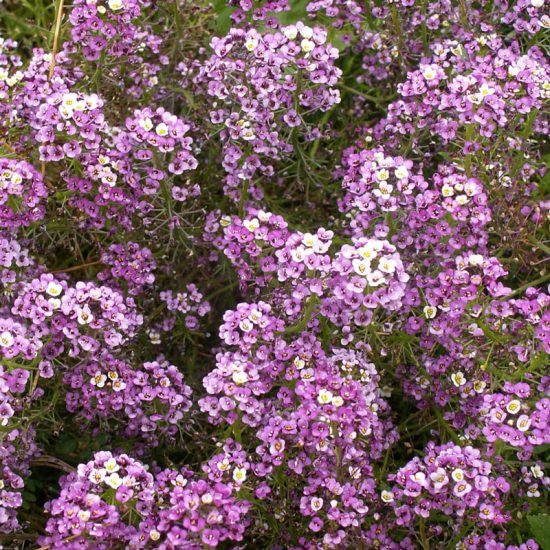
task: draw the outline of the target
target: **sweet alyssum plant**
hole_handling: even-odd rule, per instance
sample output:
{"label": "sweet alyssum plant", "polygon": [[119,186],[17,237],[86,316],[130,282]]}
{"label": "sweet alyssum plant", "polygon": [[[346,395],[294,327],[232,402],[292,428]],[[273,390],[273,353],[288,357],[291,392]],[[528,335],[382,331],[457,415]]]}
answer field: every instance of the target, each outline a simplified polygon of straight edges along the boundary
{"label": "sweet alyssum plant", "polygon": [[549,548],[548,485],[550,324],[547,149],[550,73],[546,45],[550,18],[544,1],[332,0],[219,1],[151,0],[2,1],[0,11],[0,542],[3,548],[92,550],[185,548],[545,550]]}

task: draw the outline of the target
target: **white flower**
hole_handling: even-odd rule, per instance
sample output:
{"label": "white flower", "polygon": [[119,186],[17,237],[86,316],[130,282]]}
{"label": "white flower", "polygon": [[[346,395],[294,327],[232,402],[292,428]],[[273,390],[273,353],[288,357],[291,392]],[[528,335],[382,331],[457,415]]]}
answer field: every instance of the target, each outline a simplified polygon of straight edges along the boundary
{"label": "white flower", "polygon": [[237,384],[240,385],[245,384],[248,380],[248,376],[246,372],[242,371],[238,372],[234,372],[232,376],[233,381]]}
{"label": "white flower", "polygon": [[77,311],[77,320],[79,324],[83,325],[90,324],[94,319],[94,317],[90,310],[89,306],[86,305],[82,308],[78,308]]}
{"label": "white flower", "polygon": [[256,139],[256,137],[252,129],[250,128],[244,128],[241,132],[241,136],[244,140],[249,141]]}
{"label": "white flower", "polygon": [[257,309],[253,309],[249,315],[248,318],[254,323],[258,323],[258,322],[263,316],[262,312]]}
{"label": "white flower", "polygon": [[159,123],[156,127],[155,131],[158,136],[162,137],[166,136],[169,132],[169,130],[168,126],[164,123]]}
{"label": "white flower", "polygon": [[386,257],[382,257],[379,261],[378,267],[382,272],[389,273],[394,273],[396,269],[397,262],[394,260],[390,258]]}
{"label": "white flower", "polygon": [[464,480],[464,472],[462,469],[458,468],[454,470],[453,471],[451,474],[452,479],[456,482],[459,482]]}
{"label": "white flower", "polygon": [[230,464],[228,459],[226,458],[224,458],[224,459],[217,463],[217,467],[221,472],[225,472],[226,471],[230,468]]}
{"label": "white flower", "polygon": [[19,173],[15,172],[11,174],[11,182],[16,185],[19,185],[23,180],[22,176]]}
{"label": "white flower", "polygon": [[115,458],[110,458],[104,463],[104,467],[107,472],[112,473],[117,472],[120,468]]}
{"label": "white flower", "polygon": [[520,415],[522,416],[518,417],[516,425],[517,425],[517,429],[522,432],[524,432],[528,430],[531,424],[531,421],[528,415]]}
{"label": "white flower", "polygon": [[451,52],[455,55],[458,56],[462,56],[464,50],[461,44],[457,44],[455,47],[451,48]]}
{"label": "white flower", "polygon": [[259,220],[255,218],[254,218],[250,220],[244,220],[243,222],[243,226],[247,228],[250,232],[254,232],[259,226]]}
{"label": "white flower", "polygon": [[331,391],[325,389],[321,389],[319,392],[317,400],[320,404],[327,404],[331,402],[333,397],[333,395]]}
{"label": "white flower", "polygon": [[465,378],[463,373],[459,371],[459,372],[455,373],[451,375],[451,379],[453,383],[456,387],[460,387],[466,384],[466,378]]}
{"label": "white flower", "polygon": [[260,221],[267,222],[272,216],[272,214],[271,213],[261,210],[257,212],[258,217]]}
{"label": "white flower", "polygon": [[532,466],[531,466],[530,470],[534,477],[539,478],[543,478],[544,476],[544,472],[540,465],[536,464]]}
{"label": "white flower", "polygon": [[422,73],[425,79],[429,81],[434,80],[432,79],[436,78],[437,74],[436,70],[431,65],[427,65],[429,66],[425,66],[422,70]]}
{"label": "white flower", "polygon": [[344,402],[342,397],[340,396],[334,396],[331,401],[332,405],[338,408],[338,407],[342,406]]}
{"label": "white flower", "polygon": [[537,8],[539,8],[543,6],[545,1],[546,0],[531,0],[531,6]]}
{"label": "white flower", "polygon": [[310,27],[305,25],[300,29],[300,33],[303,38],[310,39],[313,35],[313,29]]}
{"label": "white flower", "polygon": [[121,379],[117,379],[119,380],[115,380],[112,384],[112,387],[115,392],[118,392],[124,390],[126,387],[126,383]]}
{"label": "white flower", "polygon": [[247,333],[253,330],[254,326],[250,321],[249,319],[243,319],[239,324],[240,329],[244,332]]}
{"label": "white flower", "polygon": [[79,510],[78,514],[77,514],[79,519],[83,522],[87,522],[89,519],[91,515],[91,512],[87,510]]}
{"label": "white flower", "polygon": [[494,94],[495,90],[496,89],[491,87],[491,86],[484,82],[480,88],[479,94],[480,92],[481,97],[486,97],[486,96]]}
{"label": "white flower", "polygon": [[182,487],[186,486],[187,484],[187,479],[182,476],[184,475],[178,474],[174,480],[172,482],[175,486]]}
{"label": "white flower", "polygon": [[123,483],[123,481],[118,474],[116,472],[105,478],[104,482],[109,486],[114,489],[118,489]]}
{"label": "white flower", "polygon": [[140,119],[139,122],[140,127],[146,131],[150,131],[153,127],[153,123],[150,118],[146,117],[148,118],[142,119]]}
{"label": "white flower", "polygon": [[383,490],[381,493],[381,497],[382,501],[386,503],[390,503],[394,501],[394,495],[391,491]]}
{"label": "white flower", "polygon": [[367,281],[370,286],[375,287],[380,285],[386,282],[386,280],[383,273],[379,270],[375,270],[370,273],[367,274]]}
{"label": "white flower", "polygon": [[[307,249],[301,245],[296,248],[292,250],[291,251],[291,256],[294,262],[303,262],[306,256],[307,255],[312,253],[312,249],[309,248]],[[306,250],[310,252],[306,252],[306,251]]]}
{"label": "white flower", "polygon": [[101,298],[102,292],[100,288],[94,288],[90,290],[89,294],[91,298],[95,300],[99,300]]}
{"label": "white flower", "polygon": [[13,345],[14,341],[13,335],[9,332],[5,331],[0,334],[0,346],[5,348],[9,348]]}
{"label": "white flower", "polygon": [[419,472],[414,473],[416,474],[410,476],[411,480],[412,480],[417,483],[424,487],[427,485],[426,480],[426,476],[423,472]]}
{"label": "white flower", "polygon": [[287,39],[292,40],[296,38],[298,33],[297,28],[293,25],[288,27],[284,28],[283,33]]}
{"label": "white flower", "polygon": [[149,535],[150,539],[154,541],[158,541],[159,540],[161,535],[160,532],[154,529],[150,531]]}
{"label": "white flower", "polygon": [[374,189],[373,194],[378,197],[382,197],[384,199],[388,199],[391,195],[392,189],[393,191],[393,186],[383,181],[379,183],[379,187],[378,189]]}
{"label": "white flower", "polygon": [[479,381],[477,381],[474,382],[474,391],[477,393],[482,393],[484,390],[486,386],[486,382],[477,380]]}
{"label": "white flower", "polygon": [[368,244],[367,245],[358,249],[357,252],[362,258],[369,261],[369,262],[377,257],[377,253],[374,249],[373,247]]}
{"label": "white flower", "polygon": [[313,497],[310,502],[311,509],[315,512],[319,511],[323,506],[324,502],[322,498],[317,497]]}
{"label": "white flower", "polygon": [[246,470],[243,468],[235,468],[233,472],[233,478],[237,483],[241,483],[245,481],[246,477]]}
{"label": "white flower", "polygon": [[521,408],[521,402],[518,400],[511,400],[506,407],[507,412],[511,414],[516,414]]}
{"label": "white flower", "polygon": [[61,104],[65,107],[70,108],[74,108],[75,105],[78,99],[78,97],[76,93],[67,93],[63,95],[62,103]]}
{"label": "white flower", "polygon": [[464,191],[466,195],[470,197],[475,195],[476,194],[477,194],[478,189],[474,182],[469,182],[464,185]]}
{"label": "white flower", "polygon": [[53,297],[56,297],[60,295],[63,289],[62,285],[54,281],[50,281],[47,286],[46,289],[46,293]]}
{"label": "white flower", "polygon": [[424,314],[427,319],[434,319],[437,313],[437,309],[435,307],[427,305],[423,309]]}
{"label": "white flower", "polygon": [[100,372],[99,371],[90,379],[90,383],[94,386],[101,388],[105,386],[105,382],[107,381],[107,377]]}
{"label": "white flower", "polygon": [[249,51],[253,51],[257,47],[258,43],[258,39],[254,37],[250,37],[246,40],[245,44],[245,48]]}
{"label": "white flower", "polygon": [[302,243],[307,247],[311,248],[311,247],[315,246],[316,243],[318,239],[316,236],[309,233],[305,233],[302,239]]}
{"label": "white flower", "polygon": [[124,7],[124,4],[123,0],[109,0],[108,3],[109,8],[114,11],[118,11]]}
{"label": "white flower", "polygon": [[400,180],[403,179],[407,178],[409,174],[408,169],[404,166],[400,166],[395,169],[395,177]]}
{"label": "white flower", "polygon": [[388,170],[384,168],[382,168],[382,169],[376,172],[376,178],[380,183],[389,179],[390,174]]}
{"label": "white flower", "polygon": [[445,197],[450,197],[454,195],[454,189],[450,186],[448,184],[444,184],[441,191],[444,198]]}
{"label": "white flower", "polygon": [[355,259],[352,261],[352,265],[354,270],[358,275],[365,276],[371,271],[370,266],[370,262],[364,259]]}
{"label": "white flower", "polygon": [[102,482],[105,478],[106,474],[106,470],[102,468],[100,469],[95,469],[90,473],[88,477],[89,481],[95,484],[98,484]]}
{"label": "white flower", "polygon": [[470,265],[473,266],[477,267],[482,265],[484,261],[484,259],[483,255],[479,254],[472,254],[469,258],[468,260]]}
{"label": "white flower", "polygon": [[304,38],[301,42],[300,44],[303,51],[307,53],[312,51],[315,47],[315,43],[312,41]]}

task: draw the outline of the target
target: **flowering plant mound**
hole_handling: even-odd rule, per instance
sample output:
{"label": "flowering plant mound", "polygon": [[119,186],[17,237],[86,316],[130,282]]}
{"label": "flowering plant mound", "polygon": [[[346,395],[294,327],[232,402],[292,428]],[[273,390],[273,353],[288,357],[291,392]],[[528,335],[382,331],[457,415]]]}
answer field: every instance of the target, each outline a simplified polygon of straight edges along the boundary
{"label": "flowering plant mound", "polygon": [[546,0],[483,1],[371,0],[73,0],[0,1],[0,548],[17,550],[232,549],[550,550],[548,450],[550,446],[550,273],[548,111],[550,76],[547,42],[550,19]]}

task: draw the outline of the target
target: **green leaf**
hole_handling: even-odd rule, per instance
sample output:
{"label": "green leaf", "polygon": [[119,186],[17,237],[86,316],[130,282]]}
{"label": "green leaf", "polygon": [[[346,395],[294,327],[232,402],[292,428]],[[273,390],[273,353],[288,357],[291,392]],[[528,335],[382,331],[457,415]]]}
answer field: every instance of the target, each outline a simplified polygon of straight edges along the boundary
{"label": "green leaf", "polygon": [[216,32],[218,36],[224,36],[229,30],[231,26],[231,21],[230,17],[234,10],[234,7],[228,6],[225,0],[216,0],[214,3],[214,9],[218,15],[217,14],[216,21]]}
{"label": "green leaf", "polygon": [[550,550],[550,516],[546,514],[541,514],[537,515],[526,516],[531,529],[537,543],[541,546],[542,550]]}
{"label": "green leaf", "polygon": [[58,453],[65,456],[70,454],[76,450],[77,446],[77,440],[73,438],[70,434],[64,433],[60,438],[55,444],[55,448]]}

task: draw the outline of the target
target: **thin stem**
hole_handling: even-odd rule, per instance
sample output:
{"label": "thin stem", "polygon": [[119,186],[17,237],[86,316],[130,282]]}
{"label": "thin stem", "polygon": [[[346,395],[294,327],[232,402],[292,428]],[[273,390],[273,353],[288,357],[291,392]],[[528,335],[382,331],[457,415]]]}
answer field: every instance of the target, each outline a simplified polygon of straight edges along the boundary
{"label": "thin stem", "polygon": [[422,516],[419,521],[420,535],[421,543],[424,550],[428,550],[430,549],[430,545],[426,534],[424,517],[423,519]]}
{"label": "thin stem", "polygon": [[[380,99],[376,97],[360,91],[353,88],[342,83],[339,86],[339,87],[355,95],[358,95],[375,103],[378,105],[381,101]],[[392,99],[396,96],[395,95],[389,96],[385,99],[389,100]]]}
{"label": "thin stem", "polygon": [[550,247],[541,242],[533,236],[528,236],[527,239],[529,242],[550,256]]}
{"label": "thin stem", "polygon": [[51,80],[55,69],[56,62],[56,58],[58,47],[60,31],[63,14],[64,0],[58,0],[58,4],[56,14],[53,42],[51,56],[51,60],[48,75],[48,80]]}
{"label": "thin stem", "polygon": [[70,473],[76,469],[74,467],[59,459],[55,457],[47,455],[43,455],[38,457],[32,461],[32,466],[43,466],[55,468],[65,472]]}
{"label": "thin stem", "polygon": [[88,267],[96,265],[101,264],[101,260],[96,260],[94,261],[93,261],[66,268],[57,269],[49,272],[53,274],[58,273],[65,273],[79,270]]}
{"label": "thin stem", "polygon": [[[68,542],[75,539],[81,535],[72,535],[64,539],[60,542]],[[42,546],[36,549],[37,550],[48,550],[52,547],[49,544],[48,545]]]}
{"label": "thin stem", "polygon": [[[62,17],[63,16],[64,0],[58,0],[56,15],[54,26],[54,34],[51,55],[51,59],[48,74],[48,81],[50,81],[53,76],[55,69],[57,52],[58,48]],[[41,171],[43,177],[46,170],[46,165],[45,161],[41,161]]]}
{"label": "thin stem", "polygon": [[511,293],[507,295],[501,297],[501,299],[506,300],[518,295],[522,294],[526,289],[530,287],[534,287],[547,281],[550,280],[550,273],[548,273],[532,281],[523,285],[515,290]]}

